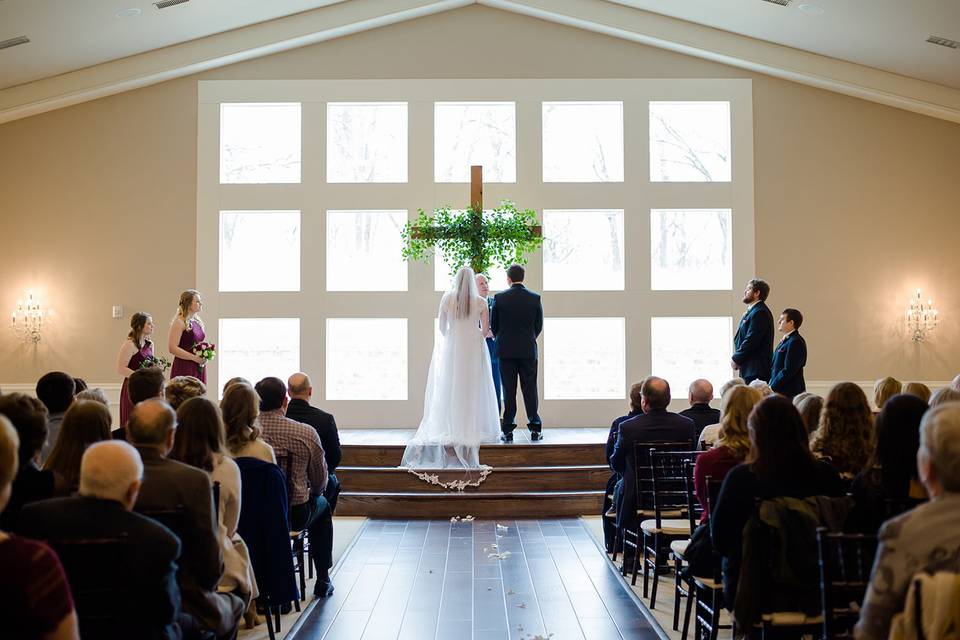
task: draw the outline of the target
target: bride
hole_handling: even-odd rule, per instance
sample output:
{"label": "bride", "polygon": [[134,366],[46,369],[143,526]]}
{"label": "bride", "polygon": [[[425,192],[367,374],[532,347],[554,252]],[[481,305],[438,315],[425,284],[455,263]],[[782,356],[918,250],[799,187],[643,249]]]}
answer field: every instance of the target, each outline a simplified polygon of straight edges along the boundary
{"label": "bride", "polygon": [[441,301],[438,314],[440,336],[435,344],[427,380],[423,418],[415,435],[405,449],[401,466],[413,469],[479,469],[479,448],[481,443],[495,442],[499,434],[499,410],[492,378],[491,364],[485,337],[489,331],[489,314],[487,301],[478,294],[474,270],[465,266],[457,272],[451,291],[445,293]]}

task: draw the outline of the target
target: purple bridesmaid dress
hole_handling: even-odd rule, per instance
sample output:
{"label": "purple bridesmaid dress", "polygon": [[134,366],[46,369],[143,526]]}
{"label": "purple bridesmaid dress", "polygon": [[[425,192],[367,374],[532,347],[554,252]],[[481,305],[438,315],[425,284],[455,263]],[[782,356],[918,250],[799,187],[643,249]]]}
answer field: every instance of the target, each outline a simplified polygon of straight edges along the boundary
{"label": "purple bridesmaid dress", "polygon": [[[183,376],[192,376],[206,383],[206,372],[205,367],[201,367],[198,363],[180,358],[175,356],[172,365],[170,377]],[[190,325],[182,332],[178,346],[186,351],[192,353],[193,347],[197,344],[204,341],[205,337],[204,331],[198,322],[191,321]]]}
{"label": "purple bridesmaid dress", "polygon": [[[139,350],[131,356],[127,366],[130,370],[137,371],[145,360],[153,357],[153,343],[147,340]],[[120,421],[121,425],[125,425],[133,406],[128,394],[128,378],[125,377],[122,386],[120,397]]]}

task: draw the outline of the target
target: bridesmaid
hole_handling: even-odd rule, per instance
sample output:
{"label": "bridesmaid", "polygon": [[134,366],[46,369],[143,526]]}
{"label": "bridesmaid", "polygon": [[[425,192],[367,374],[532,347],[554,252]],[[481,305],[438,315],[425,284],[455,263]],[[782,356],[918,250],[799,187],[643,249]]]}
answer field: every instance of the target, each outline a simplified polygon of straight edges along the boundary
{"label": "bridesmaid", "polygon": [[125,425],[133,406],[128,394],[128,377],[135,371],[139,369],[144,361],[153,357],[153,344],[149,337],[154,332],[154,323],[152,318],[148,313],[138,312],[132,315],[130,323],[131,329],[119,352],[117,363],[117,372],[124,377],[123,383],[120,395],[120,425]]}
{"label": "bridesmaid", "polygon": [[202,306],[202,300],[201,295],[198,291],[190,289],[183,292],[180,297],[178,312],[171,324],[168,339],[168,350],[174,357],[170,377],[183,376],[192,376],[206,383],[206,370],[201,365],[205,363],[204,359],[192,352],[193,347],[205,339],[203,324],[198,314]]}

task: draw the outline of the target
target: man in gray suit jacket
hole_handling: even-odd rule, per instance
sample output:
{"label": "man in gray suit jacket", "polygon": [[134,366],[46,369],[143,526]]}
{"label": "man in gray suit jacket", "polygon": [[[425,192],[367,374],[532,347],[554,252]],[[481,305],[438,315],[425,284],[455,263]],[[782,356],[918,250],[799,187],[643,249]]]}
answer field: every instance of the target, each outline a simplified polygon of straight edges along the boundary
{"label": "man in gray suit jacket", "polygon": [[219,638],[233,638],[246,605],[242,599],[230,593],[217,593],[217,587],[223,572],[222,552],[219,541],[219,526],[215,520],[211,480],[205,471],[166,458],[173,447],[176,415],[168,404],[159,400],[148,400],[136,405],[128,421],[127,436],[140,453],[144,467],[143,483],[134,509],[148,516],[155,512],[180,513],[164,522],[181,538],[182,554],[177,576],[182,596],[182,611],[194,619],[200,628],[211,631]]}

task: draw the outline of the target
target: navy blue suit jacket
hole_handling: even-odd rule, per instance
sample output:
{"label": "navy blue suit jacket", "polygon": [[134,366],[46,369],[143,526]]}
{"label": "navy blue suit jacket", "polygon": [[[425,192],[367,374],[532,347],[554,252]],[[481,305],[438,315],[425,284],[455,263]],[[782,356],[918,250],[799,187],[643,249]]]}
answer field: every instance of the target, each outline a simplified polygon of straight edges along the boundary
{"label": "navy blue suit jacket", "polygon": [[758,301],[744,316],[741,320],[734,339],[735,350],[731,359],[739,365],[740,376],[748,383],[756,379],[770,381],[774,333],[774,325],[772,313],[763,301]]}
{"label": "navy blue suit jacket", "polygon": [[508,289],[495,295],[490,321],[491,329],[496,338],[498,358],[503,359],[528,359],[535,360],[538,356],[536,340],[543,328],[543,312],[540,295],[527,289],[520,283],[515,283]]}
{"label": "navy blue suit jacket", "polygon": [[791,398],[805,391],[805,384],[803,372],[807,357],[807,350],[805,340],[798,332],[794,331],[783,339],[775,350],[773,358],[772,375],[769,383],[773,391]]}

